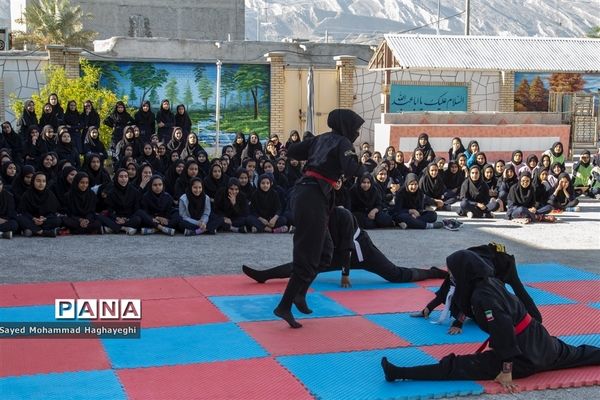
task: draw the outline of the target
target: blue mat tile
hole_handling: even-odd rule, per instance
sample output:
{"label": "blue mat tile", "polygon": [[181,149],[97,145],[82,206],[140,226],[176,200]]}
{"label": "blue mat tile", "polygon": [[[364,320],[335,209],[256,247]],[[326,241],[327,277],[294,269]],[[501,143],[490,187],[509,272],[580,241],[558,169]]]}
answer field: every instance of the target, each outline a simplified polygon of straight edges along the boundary
{"label": "blue mat tile", "polygon": [[103,339],[102,342],[108,354],[114,368],[130,368],[171,365],[218,361],[246,359],[267,356],[265,350],[235,324],[231,323],[212,324],[162,328],[147,328],[142,330],[140,339],[133,340]]}
{"label": "blue mat tile", "polygon": [[[526,286],[526,290],[532,298],[534,302],[537,306],[549,305],[572,304],[578,303],[575,301],[544,290],[534,287]],[[505,285],[507,289],[510,293],[514,293],[512,289],[509,285]]]}
{"label": "blue mat tile", "polygon": [[[209,297],[209,300],[233,322],[266,321],[271,320],[279,319],[273,315],[273,310],[277,305],[281,298],[281,294],[275,295],[228,296],[217,296]],[[345,316],[354,315],[353,312],[345,308],[333,300],[319,293],[308,293],[307,297],[307,301],[313,313],[309,315],[302,314],[297,311],[294,306],[292,310],[296,318],[311,318]]]}
{"label": "blue mat tile", "polygon": [[595,308],[600,309],[600,302],[596,303],[590,303],[589,306]]}
{"label": "blue mat tile", "polygon": [[[364,270],[351,270],[350,277],[353,289],[364,290],[387,289],[410,288],[418,287],[418,285],[409,282],[407,283],[392,283],[387,281],[378,275]],[[341,271],[331,271],[329,272],[320,273],[311,285],[311,288],[316,291],[346,291],[349,289],[340,287]]]}
{"label": "blue mat tile", "polygon": [[74,372],[43,374],[15,377],[0,378],[0,399],[5,400],[34,400],[38,399],[42,400],[103,400],[107,399],[116,400],[127,398],[115,373],[110,370]]}
{"label": "blue mat tile", "polygon": [[519,264],[517,267],[520,279],[524,282],[547,282],[562,281],[585,280],[600,280],[600,275],[554,263],[547,263],[545,264]]}
{"label": "blue mat tile", "polygon": [[435,324],[430,321],[437,321],[439,315],[439,311],[435,311],[431,315],[429,319],[409,317],[411,316],[405,313],[395,314],[381,314],[364,316],[369,320],[385,328],[414,345],[418,346],[444,344],[469,343],[475,343],[482,342],[488,338],[487,334],[479,329],[479,328],[474,322],[469,320],[464,324],[462,333],[458,335],[452,335],[448,334],[449,325],[441,324]]}
{"label": "blue mat tile", "polygon": [[574,346],[578,346],[583,344],[592,345],[600,348],[600,334],[591,334],[587,335],[566,335],[558,337],[566,343]]}
{"label": "blue mat tile", "polygon": [[415,399],[474,394],[483,394],[483,387],[475,382],[469,381],[405,381],[390,383],[385,381],[380,362],[382,356],[386,356],[391,362],[404,366],[414,366],[418,365],[436,363],[436,360],[419,349],[413,348],[394,349],[311,355],[289,356],[277,357],[278,361],[301,381],[316,398],[325,399]]}
{"label": "blue mat tile", "polygon": [[54,305],[43,305],[41,306],[26,306],[14,307],[0,308],[0,321],[5,322],[57,322],[61,321],[68,322],[71,320],[55,320],[55,314]]}

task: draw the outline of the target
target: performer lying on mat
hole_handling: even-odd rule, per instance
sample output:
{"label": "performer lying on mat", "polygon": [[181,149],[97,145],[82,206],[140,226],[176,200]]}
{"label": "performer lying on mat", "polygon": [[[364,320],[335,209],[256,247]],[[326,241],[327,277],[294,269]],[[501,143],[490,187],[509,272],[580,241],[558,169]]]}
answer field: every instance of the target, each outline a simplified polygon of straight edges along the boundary
{"label": "performer lying on mat", "polygon": [[[456,290],[453,301],[462,313],[473,319],[479,327],[491,336],[473,355],[459,355],[451,354],[443,358],[436,364],[411,367],[398,367],[388,361],[386,357],[382,358],[381,363],[386,380],[391,382],[397,379],[428,380],[494,380],[511,392],[517,389],[511,378],[523,378],[539,372],[593,365],[600,365],[600,348],[588,345],[571,346],[550,335],[540,323],[529,315],[526,308],[520,300],[506,290],[503,282],[494,276],[494,270],[475,251],[461,250],[450,255],[447,259],[450,279],[454,281]],[[484,351],[488,344],[490,349]]]}
{"label": "performer lying on mat", "polygon": [[[372,242],[367,232],[359,228],[357,220],[347,208],[335,207],[330,215],[329,220],[329,228],[334,247],[333,254],[322,258],[322,260],[332,260],[320,266],[319,272],[342,270],[341,287],[347,287],[351,285],[349,277],[350,269],[363,269],[376,274],[389,281],[394,283],[417,281],[428,279],[447,278],[447,272],[435,267],[428,269],[409,268],[399,267],[392,263]],[[290,262],[265,270],[260,271],[243,265],[242,269],[245,274],[260,283],[276,278],[289,278],[294,265]]]}
{"label": "performer lying on mat", "polygon": [[[507,253],[504,245],[495,243],[490,243],[486,245],[477,246],[466,249],[477,254],[485,261],[487,265],[493,268],[494,276],[504,283],[510,285],[514,293],[525,306],[529,314],[540,323],[542,323],[542,317],[540,312],[519,278],[517,270],[514,256]],[[427,304],[423,310],[417,313],[411,314],[411,316],[428,318],[429,314],[442,303],[446,305],[440,317],[440,322],[444,320],[451,315],[455,318],[449,330],[449,334],[457,334],[461,333],[465,315],[459,312],[455,304],[451,301],[454,293],[454,287],[449,278],[446,278],[438,290],[435,294],[435,298]],[[450,291],[452,291],[449,298]]]}

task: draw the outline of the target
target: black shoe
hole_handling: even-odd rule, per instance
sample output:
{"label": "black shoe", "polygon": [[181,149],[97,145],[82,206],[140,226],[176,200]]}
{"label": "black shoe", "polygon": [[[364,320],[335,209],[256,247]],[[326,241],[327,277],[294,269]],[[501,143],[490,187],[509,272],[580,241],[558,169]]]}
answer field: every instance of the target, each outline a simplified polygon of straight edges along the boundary
{"label": "black shoe", "polygon": [[242,270],[244,274],[253,279],[257,282],[260,283],[264,283],[267,281],[266,280],[261,272],[263,272],[251,268],[245,265],[242,265]]}
{"label": "black shoe", "polygon": [[384,372],[386,382],[394,382],[395,380],[391,375],[391,369],[392,365],[388,361],[386,357],[382,357],[381,361],[381,365]]}
{"label": "black shoe", "polygon": [[50,230],[45,230],[42,232],[42,236],[45,237],[49,237],[53,238],[57,237],[57,229],[52,229]]}

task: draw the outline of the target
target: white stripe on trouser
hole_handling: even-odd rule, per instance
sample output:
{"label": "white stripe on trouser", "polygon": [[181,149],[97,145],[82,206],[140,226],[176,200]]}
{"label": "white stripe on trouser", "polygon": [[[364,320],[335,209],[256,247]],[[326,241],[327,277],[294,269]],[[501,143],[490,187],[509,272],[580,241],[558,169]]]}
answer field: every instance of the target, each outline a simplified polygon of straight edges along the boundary
{"label": "white stripe on trouser", "polygon": [[360,234],[360,228],[358,228],[355,232],[353,239],[357,256],[358,261],[360,262],[364,261],[364,259],[362,251],[360,245],[357,240],[357,239]]}
{"label": "white stripe on trouser", "polygon": [[445,302],[445,305],[437,321],[432,322],[438,324],[446,324],[449,322],[450,314],[450,307],[453,296],[455,292],[455,286],[450,286]]}

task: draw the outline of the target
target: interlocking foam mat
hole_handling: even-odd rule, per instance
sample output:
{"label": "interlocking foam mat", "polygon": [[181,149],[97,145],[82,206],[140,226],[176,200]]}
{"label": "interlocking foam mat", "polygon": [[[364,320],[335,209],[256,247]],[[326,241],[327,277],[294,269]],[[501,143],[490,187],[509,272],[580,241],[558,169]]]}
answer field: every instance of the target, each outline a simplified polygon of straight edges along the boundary
{"label": "interlocking foam mat", "polygon": [[[54,322],[54,300],[58,298],[119,298],[142,299],[141,337],[137,339],[40,339],[0,338],[0,399],[249,399],[420,399],[502,392],[502,388],[494,382],[460,381],[406,381],[390,383],[385,381],[379,363],[382,355],[403,366],[433,363],[449,353],[466,354],[474,352],[487,335],[468,320],[461,335],[448,335],[448,324],[438,323],[439,311],[434,311],[429,319],[410,317],[410,312],[421,309],[433,296],[431,289],[439,285],[440,280],[401,284],[393,284],[365,271],[352,271],[353,288],[340,289],[340,272],[330,272],[319,275],[308,295],[308,302],[314,313],[308,316],[293,311],[305,327],[295,331],[271,314],[287,281],[278,279],[260,285],[243,276],[178,277],[109,281],[0,285],[0,327],[3,322]],[[600,276],[566,266],[553,263],[519,265],[519,274],[542,312],[546,329],[571,345],[587,344],[600,346]],[[600,366],[537,374],[517,381],[521,391],[600,385]]]}

